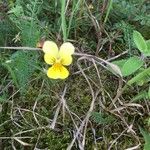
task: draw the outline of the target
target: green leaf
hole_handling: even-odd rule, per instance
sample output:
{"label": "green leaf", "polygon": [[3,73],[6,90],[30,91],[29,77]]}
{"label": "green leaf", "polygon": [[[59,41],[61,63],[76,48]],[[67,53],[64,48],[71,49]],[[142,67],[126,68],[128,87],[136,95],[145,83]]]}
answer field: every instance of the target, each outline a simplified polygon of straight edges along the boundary
{"label": "green leaf", "polygon": [[146,90],[142,91],[135,96],[133,97],[132,101],[135,101],[133,102],[137,101],[135,102],[146,99],[148,98],[148,94]]}
{"label": "green leaf", "polygon": [[125,62],[125,63],[122,68],[122,70],[121,68],[123,76],[128,76],[132,74],[137,70],[143,65],[143,61],[139,59],[141,58],[135,56],[130,58]]}
{"label": "green leaf", "polygon": [[132,57],[128,59],[123,59],[118,61],[114,61],[113,64],[117,65],[120,69],[122,74],[122,76],[125,76],[123,77],[130,75],[140,68],[143,64],[143,63],[142,59],[141,61],[139,57],[135,56],[133,57]]}
{"label": "green leaf", "polygon": [[123,76],[126,77],[124,76],[129,76],[130,75],[140,68],[143,64],[143,61],[139,59],[141,58],[135,56],[128,59],[125,59],[117,61],[114,61],[113,64],[115,64],[119,66]]}
{"label": "green leaf", "polygon": [[113,0],[110,0],[108,6],[106,14],[104,21],[104,23],[106,23],[108,19],[109,13],[110,15],[110,11],[112,8]]}
{"label": "green leaf", "polygon": [[146,56],[150,56],[150,40],[147,40],[146,42],[147,48],[147,52],[143,54]]}
{"label": "green leaf", "polygon": [[150,53],[150,39],[146,41],[147,47],[147,49]]}
{"label": "green leaf", "polygon": [[150,88],[149,86],[148,95],[149,100],[150,98]]}
{"label": "green leaf", "polygon": [[144,146],[144,150],[150,150],[150,134],[142,129],[141,127],[140,130],[140,131],[144,138],[145,142]]}
{"label": "green leaf", "polygon": [[137,31],[133,31],[133,39],[137,47],[140,51],[140,52],[144,54],[147,53],[147,46],[146,42],[141,34],[142,33],[140,33]]}
{"label": "green leaf", "polygon": [[146,69],[141,72],[131,79],[129,80],[127,84],[130,85],[134,83],[138,83],[137,84],[142,81],[144,83],[146,83],[150,81],[150,67]]}
{"label": "green leaf", "polygon": [[66,18],[65,14],[66,4],[66,0],[62,0],[61,3],[61,24],[63,35],[63,40],[66,41],[67,39],[67,29]]}

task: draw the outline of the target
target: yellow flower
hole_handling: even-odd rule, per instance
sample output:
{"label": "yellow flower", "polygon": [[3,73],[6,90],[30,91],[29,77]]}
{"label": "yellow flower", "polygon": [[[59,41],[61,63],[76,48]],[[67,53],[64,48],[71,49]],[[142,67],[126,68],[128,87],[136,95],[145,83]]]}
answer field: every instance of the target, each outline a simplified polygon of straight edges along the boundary
{"label": "yellow flower", "polygon": [[48,69],[47,74],[47,75],[49,78],[56,79],[64,79],[68,77],[69,75],[69,71],[63,66],[69,66],[72,62],[72,54],[73,54],[75,49],[73,45],[69,42],[63,43],[59,50],[55,42],[51,41],[45,41],[43,46],[43,50],[45,54],[44,57],[45,62],[48,64],[53,65]]}

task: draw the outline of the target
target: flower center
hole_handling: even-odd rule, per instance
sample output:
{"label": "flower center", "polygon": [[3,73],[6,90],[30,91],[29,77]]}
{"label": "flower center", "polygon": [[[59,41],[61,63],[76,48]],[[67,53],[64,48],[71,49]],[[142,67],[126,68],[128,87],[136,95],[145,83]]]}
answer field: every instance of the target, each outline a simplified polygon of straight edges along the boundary
{"label": "flower center", "polygon": [[53,69],[54,67],[55,71],[59,71],[57,70],[61,71],[62,65],[61,63],[55,63],[53,66]]}

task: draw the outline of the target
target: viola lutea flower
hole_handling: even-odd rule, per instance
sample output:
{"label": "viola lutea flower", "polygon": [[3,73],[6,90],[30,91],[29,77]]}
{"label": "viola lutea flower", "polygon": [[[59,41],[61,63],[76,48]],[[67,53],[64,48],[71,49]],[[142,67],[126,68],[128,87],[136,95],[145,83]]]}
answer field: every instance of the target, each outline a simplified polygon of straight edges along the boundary
{"label": "viola lutea flower", "polygon": [[55,42],[51,41],[45,41],[42,50],[43,48],[44,54],[45,52],[44,58],[45,62],[50,65],[52,65],[47,71],[47,75],[49,78],[56,79],[64,79],[68,77],[69,76],[69,72],[65,66],[69,66],[72,62],[72,54],[74,53],[75,47],[69,42],[63,43],[60,48],[59,50],[58,47]]}

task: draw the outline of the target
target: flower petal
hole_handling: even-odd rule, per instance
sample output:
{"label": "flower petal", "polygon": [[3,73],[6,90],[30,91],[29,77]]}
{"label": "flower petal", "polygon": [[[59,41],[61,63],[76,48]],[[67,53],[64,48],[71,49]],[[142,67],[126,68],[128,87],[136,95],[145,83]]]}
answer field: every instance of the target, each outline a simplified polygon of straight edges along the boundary
{"label": "flower petal", "polygon": [[51,65],[55,63],[56,58],[50,54],[48,53],[47,52],[44,56],[44,60],[46,63]]}
{"label": "flower petal", "polygon": [[55,58],[57,57],[58,53],[58,48],[55,42],[51,41],[45,41],[43,45],[43,49],[44,53],[45,53],[49,54]]}
{"label": "flower petal", "polygon": [[71,64],[72,62],[72,56],[70,55],[64,55],[61,57],[61,61],[62,65],[66,65],[67,66]]}
{"label": "flower petal", "polygon": [[69,76],[69,72],[65,67],[60,64],[57,63],[55,64],[51,67],[48,69],[47,74],[48,77],[54,79],[64,79],[68,77]]}
{"label": "flower petal", "polygon": [[72,55],[74,53],[75,49],[75,47],[69,42],[65,42],[67,43],[63,43],[60,48],[59,55],[61,57],[65,55]]}

